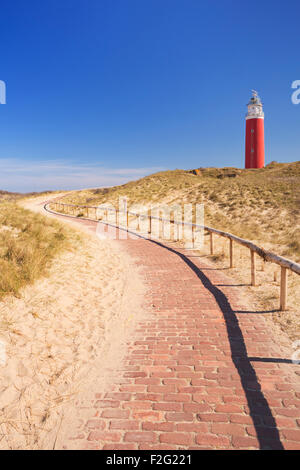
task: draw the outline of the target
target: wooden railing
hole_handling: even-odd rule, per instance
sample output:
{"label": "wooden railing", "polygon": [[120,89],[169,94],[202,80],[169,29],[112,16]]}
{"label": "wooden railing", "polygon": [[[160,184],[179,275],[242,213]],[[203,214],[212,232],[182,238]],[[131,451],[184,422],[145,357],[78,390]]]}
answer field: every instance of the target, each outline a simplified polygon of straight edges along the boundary
{"label": "wooden railing", "polygon": [[[280,310],[287,310],[287,269],[299,275],[300,275],[300,264],[299,264],[259,247],[250,241],[240,238],[232,234],[209,227],[204,225],[200,225],[186,222],[166,219],[148,214],[143,214],[125,210],[114,209],[110,207],[100,206],[93,206],[63,203],[60,201],[53,201],[45,205],[45,209],[49,206],[54,206],[54,211],[60,214],[59,210],[65,210],[65,208],[70,208],[71,216],[78,217],[78,215],[75,215],[76,209],[82,210],[86,209],[86,218],[93,220],[104,220],[97,218],[97,210],[104,210],[105,220],[108,221],[108,212],[114,212],[116,215],[116,226],[120,226],[120,213],[126,214],[126,229],[129,230],[129,216],[148,219],[149,223],[148,228],[148,233],[152,234],[152,220],[157,220],[163,222],[169,222],[175,226],[177,224],[177,241],[179,238],[179,225],[183,227],[188,226],[192,228],[192,246],[195,247],[195,232],[198,228],[209,233],[210,241],[210,254],[214,256],[214,236],[216,235],[229,239],[229,250],[230,268],[234,268],[234,254],[233,243],[236,243],[249,249],[251,262],[251,285],[256,286],[256,262],[255,253],[265,261],[275,263],[281,267],[280,294]],[[90,219],[90,209],[94,210],[94,217]]]}

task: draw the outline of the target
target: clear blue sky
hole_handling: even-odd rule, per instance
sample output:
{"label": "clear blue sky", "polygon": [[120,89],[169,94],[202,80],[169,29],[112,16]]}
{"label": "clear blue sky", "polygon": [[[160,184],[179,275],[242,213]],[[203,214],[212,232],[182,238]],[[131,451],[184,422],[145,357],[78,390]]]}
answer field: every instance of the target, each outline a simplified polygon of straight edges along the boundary
{"label": "clear blue sky", "polygon": [[13,0],[0,3],[0,79],[7,83],[7,104],[0,106],[0,189],[25,191],[62,188],[67,189],[116,184],[162,169],[191,168],[202,166],[244,166],[244,118],[251,88],[257,89],[262,97],[265,113],[266,161],[300,161],[300,106],[291,103],[292,82],[300,78],[300,1],[265,1],[133,0]]}

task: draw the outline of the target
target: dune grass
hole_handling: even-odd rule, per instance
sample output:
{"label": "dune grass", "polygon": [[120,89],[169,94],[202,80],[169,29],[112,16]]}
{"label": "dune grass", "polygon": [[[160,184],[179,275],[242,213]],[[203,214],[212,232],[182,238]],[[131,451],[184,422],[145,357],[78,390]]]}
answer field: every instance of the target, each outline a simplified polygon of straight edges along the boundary
{"label": "dune grass", "polygon": [[0,299],[9,294],[17,295],[20,289],[27,284],[33,282],[41,276],[46,274],[49,264],[60,250],[67,248],[68,244],[68,237],[66,231],[62,225],[53,220],[34,213],[19,206],[11,196],[10,201],[6,198],[0,202]]}
{"label": "dune grass", "polygon": [[123,185],[110,188],[103,188],[72,192],[65,197],[65,202],[94,205],[108,202],[117,205],[120,197],[127,196],[129,204],[161,205],[165,204],[204,203],[206,224],[218,229],[228,231],[238,236],[258,242],[262,246],[283,256],[290,257],[296,261],[300,261],[300,162],[283,164],[275,162],[260,170],[243,170],[235,168],[200,168],[196,171],[177,170],[161,172]]}

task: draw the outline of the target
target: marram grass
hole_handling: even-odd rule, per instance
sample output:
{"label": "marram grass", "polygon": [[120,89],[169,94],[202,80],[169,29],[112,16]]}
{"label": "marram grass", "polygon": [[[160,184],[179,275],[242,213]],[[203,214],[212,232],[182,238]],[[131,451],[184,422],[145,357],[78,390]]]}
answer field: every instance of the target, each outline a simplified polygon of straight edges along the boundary
{"label": "marram grass", "polygon": [[16,202],[6,201],[0,202],[0,299],[9,294],[17,295],[20,289],[27,284],[33,282],[40,277],[46,274],[48,268],[51,262],[57,253],[68,247],[68,234],[62,225],[53,220],[34,213],[19,206]]}

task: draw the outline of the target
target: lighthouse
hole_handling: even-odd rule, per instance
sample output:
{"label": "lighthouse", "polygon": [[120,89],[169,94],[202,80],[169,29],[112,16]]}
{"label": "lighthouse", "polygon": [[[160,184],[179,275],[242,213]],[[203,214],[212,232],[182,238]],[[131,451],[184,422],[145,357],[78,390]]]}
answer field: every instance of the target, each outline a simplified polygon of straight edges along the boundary
{"label": "lighthouse", "polygon": [[248,104],[248,111],[246,115],[246,131],[245,154],[245,168],[263,168],[265,163],[264,148],[264,116],[263,107],[260,98],[255,90],[252,90],[252,96]]}

